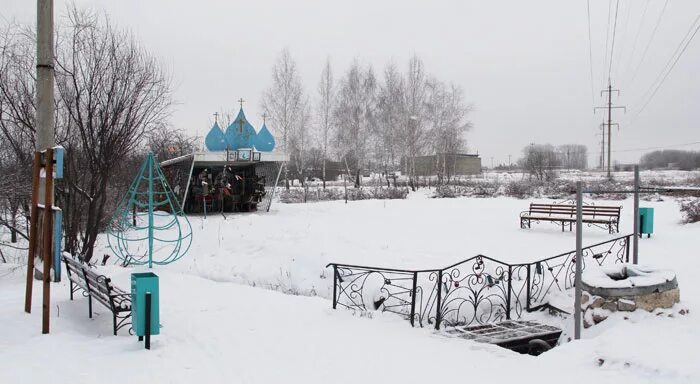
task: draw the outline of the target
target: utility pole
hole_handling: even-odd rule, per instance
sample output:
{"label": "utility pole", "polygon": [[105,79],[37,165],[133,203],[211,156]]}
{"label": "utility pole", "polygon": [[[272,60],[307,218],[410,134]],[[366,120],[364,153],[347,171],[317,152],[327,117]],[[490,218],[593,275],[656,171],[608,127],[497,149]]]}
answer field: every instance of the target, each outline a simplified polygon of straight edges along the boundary
{"label": "utility pole", "polygon": [[612,88],[610,78],[608,84],[608,88],[601,91],[601,97],[603,93],[607,93],[607,106],[601,107],[594,107],[594,112],[599,109],[607,109],[607,124],[608,132],[607,139],[608,145],[607,152],[607,175],[610,180],[611,176],[611,129],[612,125],[617,125],[619,128],[619,124],[615,123],[612,123],[612,109],[622,109],[626,112],[626,106],[612,106],[612,93],[616,91],[619,97],[620,91]]}
{"label": "utility pole", "polygon": [[[36,151],[42,151],[55,145],[54,114],[54,45],[53,28],[54,24],[53,15],[53,0],[37,0],[37,78],[36,82],[37,114],[36,118],[37,126]],[[44,184],[43,180],[40,184],[39,202],[43,204],[44,198]]]}
{"label": "utility pole", "polygon": [[600,168],[602,171],[605,167],[605,125],[601,123],[601,153],[600,164]]}
{"label": "utility pole", "polygon": [[[50,273],[52,249],[52,230],[53,201],[54,193],[52,180],[53,166],[53,153],[52,149],[55,145],[54,110],[54,37],[53,0],[37,0],[37,46],[36,89],[37,110],[36,115],[36,153],[44,151],[44,157],[43,161],[45,174],[41,179],[39,172],[34,172],[34,177],[39,179],[32,181],[39,187],[33,190],[32,200],[43,205],[44,215],[42,234],[42,247],[37,245],[37,231],[33,230],[35,235],[30,241],[34,243],[30,248],[28,265],[32,267],[35,256],[34,252],[39,249],[43,256],[43,291],[42,314],[42,334],[49,334],[50,304]],[[27,296],[25,300],[25,311],[31,312],[31,275],[33,271],[28,267],[27,286]],[[36,227],[38,219],[38,212],[32,212],[32,217],[36,221],[29,224]],[[38,205],[33,205],[31,211],[38,211]],[[37,165],[41,166],[40,156]]]}

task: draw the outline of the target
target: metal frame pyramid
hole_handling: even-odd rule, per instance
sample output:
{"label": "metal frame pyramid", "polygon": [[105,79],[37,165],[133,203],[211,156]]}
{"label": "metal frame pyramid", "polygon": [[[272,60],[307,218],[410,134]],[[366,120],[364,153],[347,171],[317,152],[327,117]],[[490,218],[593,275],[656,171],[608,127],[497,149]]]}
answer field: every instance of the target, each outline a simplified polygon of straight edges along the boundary
{"label": "metal frame pyramid", "polygon": [[[149,153],[125,195],[117,206],[108,231],[108,244],[113,253],[127,264],[146,265],[151,266],[169,264],[183,257],[189,250],[192,240],[192,228],[166,178],[152,153]],[[147,252],[142,251],[142,247],[147,240]],[[154,259],[154,250],[157,245],[157,254]]]}

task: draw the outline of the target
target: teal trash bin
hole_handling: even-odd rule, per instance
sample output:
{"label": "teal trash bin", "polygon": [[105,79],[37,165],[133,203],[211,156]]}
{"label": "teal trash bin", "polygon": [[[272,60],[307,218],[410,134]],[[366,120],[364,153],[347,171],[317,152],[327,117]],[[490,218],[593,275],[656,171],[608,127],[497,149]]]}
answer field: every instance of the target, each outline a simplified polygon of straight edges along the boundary
{"label": "teal trash bin", "polygon": [[654,208],[645,208],[639,207],[639,232],[640,238],[643,234],[647,234],[648,238],[653,232],[654,212]]}
{"label": "teal trash bin", "polygon": [[158,276],[150,271],[144,273],[131,273],[132,316],[133,328],[137,336],[142,337],[146,335],[146,293],[151,292],[151,310],[150,335],[158,335],[160,327],[159,320],[159,283]]}

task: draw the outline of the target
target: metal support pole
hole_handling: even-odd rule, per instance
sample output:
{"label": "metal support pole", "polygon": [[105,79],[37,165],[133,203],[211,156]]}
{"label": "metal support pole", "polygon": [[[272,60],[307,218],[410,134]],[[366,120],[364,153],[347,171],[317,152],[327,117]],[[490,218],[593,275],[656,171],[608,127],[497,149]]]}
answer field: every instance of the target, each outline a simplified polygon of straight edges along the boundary
{"label": "metal support pole", "polygon": [[334,263],[333,268],[334,279],[333,286],[333,309],[336,309],[337,305],[337,288],[339,283],[338,278],[337,264],[336,266]]}
{"label": "metal support pole", "polygon": [[511,319],[511,303],[512,281],[512,266],[508,265],[508,275],[507,290],[508,288],[507,298],[506,319],[509,320]]}
{"label": "metal support pole", "polygon": [[411,303],[410,322],[412,326],[414,326],[415,310],[416,300],[417,282],[417,278],[418,276],[417,272],[414,272],[413,275],[412,289],[411,298]]}
{"label": "metal support pole", "polygon": [[527,265],[526,287],[526,309],[529,313],[530,309],[531,295],[530,289],[531,291],[531,264]]}
{"label": "metal support pole", "polygon": [[145,297],[145,317],[146,315],[145,324],[145,348],[150,350],[151,325],[152,305],[151,296],[151,292],[146,292]]}
{"label": "metal support pole", "polygon": [[153,252],[154,228],[154,221],[153,210],[154,206],[153,195],[153,175],[154,159],[151,153],[149,153],[148,158],[148,202],[148,264],[149,268],[152,268]]}
{"label": "metal support pole", "polygon": [[639,166],[635,164],[634,169],[634,213],[633,224],[634,228],[633,233],[633,264],[638,264],[638,250],[639,228],[639,191],[640,185],[639,170]]}
{"label": "metal support pole", "polygon": [[436,320],[435,329],[438,330],[440,329],[440,324],[442,320],[442,312],[441,308],[442,302],[442,270],[439,269],[436,283],[437,285],[436,309],[436,317],[435,315]]}
{"label": "metal support pole", "polygon": [[581,285],[582,263],[582,233],[583,229],[582,222],[582,182],[578,181],[576,184],[577,191],[576,196],[576,253],[575,290],[574,317],[575,324],[574,331],[574,337],[577,341],[581,336],[581,311],[582,289]]}

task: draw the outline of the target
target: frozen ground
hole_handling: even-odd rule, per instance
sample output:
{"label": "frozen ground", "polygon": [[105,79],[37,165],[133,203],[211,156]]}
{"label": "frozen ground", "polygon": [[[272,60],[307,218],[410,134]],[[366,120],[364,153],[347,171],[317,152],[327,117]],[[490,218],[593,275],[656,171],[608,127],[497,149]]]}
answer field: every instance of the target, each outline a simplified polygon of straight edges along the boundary
{"label": "frozen ground", "polygon": [[[563,345],[537,358],[463,340],[449,339],[425,329],[411,329],[407,321],[391,315],[357,316],[346,310],[330,310],[331,275],[324,267],[330,261],[409,268],[444,266],[479,253],[507,261],[529,261],[573,249],[575,235],[544,222],[527,231],[519,229],[517,214],[526,208],[529,201],[506,198],[484,199],[430,199],[420,192],[403,201],[367,201],[285,205],[277,204],[270,213],[190,218],[196,235],[190,255],[171,266],[156,268],[161,280],[162,335],[155,337],[152,351],[142,351],[134,336],[112,336],[110,314],[97,305],[98,316],[88,320],[86,298],[69,301],[66,282],[53,285],[52,335],[40,336],[40,289],[35,289],[33,315],[23,314],[23,269],[12,272],[12,265],[0,265],[0,383],[39,382],[145,382],[323,383],[328,382],[355,383],[446,381],[568,383],[700,383],[695,347],[700,344],[697,312],[700,302],[700,261],[696,258],[700,239],[700,224],[681,225],[676,201],[643,202],[656,209],[656,232],[653,238],[640,240],[640,258],[643,263],[676,269],[681,290],[681,307],[690,309],[688,316],[658,316],[637,310],[626,320],[619,314],[583,332],[584,340]],[[123,287],[128,289],[129,269],[112,266],[103,268]],[[603,229],[585,228],[584,245],[612,238]],[[631,199],[621,202],[623,209],[621,234],[631,232]],[[264,286],[322,297],[293,296],[247,285]]]}

